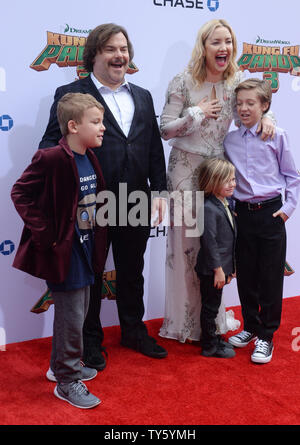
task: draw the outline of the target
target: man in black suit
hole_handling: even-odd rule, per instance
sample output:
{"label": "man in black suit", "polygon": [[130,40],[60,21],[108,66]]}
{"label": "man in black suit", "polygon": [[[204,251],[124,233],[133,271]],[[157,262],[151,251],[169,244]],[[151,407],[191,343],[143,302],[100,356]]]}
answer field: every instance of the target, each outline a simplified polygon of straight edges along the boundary
{"label": "man in black suit", "polygon": [[[107,189],[116,195],[117,210],[119,206],[119,183],[126,184],[127,196],[134,191],[144,192],[148,198],[148,216],[146,225],[133,226],[129,224],[124,225],[124,214],[117,213],[117,225],[109,227],[109,244],[112,248],[117,280],[116,298],[121,329],[121,344],[154,358],[162,358],[167,356],[167,351],[148,335],[147,329],[142,319],[144,314],[143,291],[143,278],[144,254],[150,231],[150,213],[151,191],[166,191],[166,171],[163,149],[150,92],[125,80],[125,74],[133,57],[133,48],[126,31],[123,27],[113,24],[105,24],[97,27],[89,34],[83,54],[83,62],[86,69],[90,74],[84,78],[58,88],[51,108],[49,122],[39,148],[44,148],[57,145],[61,135],[56,115],[57,103],[64,94],[71,92],[91,93],[105,108],[104,123],[106,130],[102,146],[94,151],[101,165]],[[84,361],[87,366],[102,370],[106,364],[102,348],[103,334],[99,315],[100,313],[102,277],[97,276],[95,280],[95,284],[91,289],[90,305],[83,331],[84,345]],[[155,197],[152,203],[152,211],[158,211],[157,224],[163,219],[165,201]]]}

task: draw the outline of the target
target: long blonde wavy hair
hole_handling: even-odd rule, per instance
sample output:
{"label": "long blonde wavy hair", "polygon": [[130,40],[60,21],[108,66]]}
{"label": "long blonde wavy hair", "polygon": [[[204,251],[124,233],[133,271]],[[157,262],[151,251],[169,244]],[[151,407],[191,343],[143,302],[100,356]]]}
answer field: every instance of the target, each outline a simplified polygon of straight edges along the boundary
{"label": "long blonde wavy hair", "polygon": [[206,72],[205,49],[205,43],[208,37],[213,33],[215,29],[219,27],[223,27],[227,28],[231,35],[232,39],[232,46],[233,48],[230,60],[228,66],[224,72],[223,78],[229,82],[232,80],[238,68],[236,61],[237,47],[237,42],[235,34],[232,29],[230,25],[223,19],[213,19],[202,26],[198,32],[195,45],[192,53],[190,61],[188,65],[188,70],[192,77],[195,83],[199,86],[205,81],[207,73]]}

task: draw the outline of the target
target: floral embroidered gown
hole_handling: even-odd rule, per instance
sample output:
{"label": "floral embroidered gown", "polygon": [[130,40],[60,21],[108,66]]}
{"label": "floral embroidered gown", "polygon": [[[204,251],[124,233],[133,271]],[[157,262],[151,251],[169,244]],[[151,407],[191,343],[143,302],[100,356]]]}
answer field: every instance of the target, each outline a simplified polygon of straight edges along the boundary
{"label": "floral embroidered gown", "polygon": [[[216,83],[204,82],[201,87],[196,86],[188,72],[184,71],[176,76],[169,84],[166,96],[166,101],[161,117],[160,126],[162,138],[170,141],[171,149],[168,166],[167,181],[169,192],[198,190],[198,172],[201,162],[206,158],[216,157],[224,158],[223,141],[234,118],[234,89],[242,79],[242,72],[237,72],[231,83],[224,81]],[[200,283],[194,268],[200,245],[200,237],[189,237],[185,236],[186,227],[172,226],[172,215],[170,214],[171,223],[168,230],[166,258],[166,283],[165,316],[159,335],[163,337],[175,339],[184,342],[188,339],[198,341],[201,333],[200,320],[201,301],[200,290]],[[223,301],[216,319],[217,330],[219,334],[223,334],[230,330],[235,330],[239,328],[240,322],[234,319],[234,311],[226,311]],[[197,105],[206,95],[209,101],[214,96],[221,102],[222,109],[217,119],[207,118]]]}

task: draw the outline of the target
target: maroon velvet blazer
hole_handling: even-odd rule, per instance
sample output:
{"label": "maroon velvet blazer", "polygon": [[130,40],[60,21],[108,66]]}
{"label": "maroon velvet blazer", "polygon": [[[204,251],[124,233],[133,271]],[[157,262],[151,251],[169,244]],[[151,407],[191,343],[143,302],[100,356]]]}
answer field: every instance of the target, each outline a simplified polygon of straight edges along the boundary
{"label": "maroon velvet blazer", "polygon": [[[12,266],[36,277],[55,283],[63,282],[67,275],[70,262],[72,245],[75,227],[79,190],[79,180],[76,163],[72,152],[67,143],[66,139],[62,138],[57,146],[37,151],[30,164],[12,188],[11,196],[17,211],[25,223],[19,246]],[[93,263],[94,273],[102,273],[105,264],[107,244],[106,235],[107,229],[96,225],[95,229]],[[88,149],[87,154],[94,168],[97,178],[97,193],[105,188],[104,181],[100,165],[92,150]]]}

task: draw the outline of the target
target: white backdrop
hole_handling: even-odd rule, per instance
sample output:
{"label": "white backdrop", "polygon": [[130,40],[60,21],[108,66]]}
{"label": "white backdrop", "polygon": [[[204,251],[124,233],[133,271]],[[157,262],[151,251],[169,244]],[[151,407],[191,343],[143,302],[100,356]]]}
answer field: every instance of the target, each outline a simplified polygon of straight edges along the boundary
{"label": "white backdrop", "polygon": [[[157,116],[161,113],[164,103],[166,87],[171,78],[185,67],[189,59],[199,27],[205,22],[213,18],[224,18],[231,24],[238,38],[238,57],[242,55],[244,42],[253,45],[275,47],[274,53],[290,52],[282,48],[300,45],[299,24],[300,5],[298,0],[286,2],[275,0],[89,0],[83,2],[76,0],[52,0],[51,4],[34,0],[9,0],[1,10],[0,21],[1,36],[0,44],[0,165],[1,226],[0,237],[0,332],[5,333],[7,343],[52,335],[53,306],[43,314],[32,314],[30,309],[45,290],[45,283],[11,267],[22,229],[22,222],[16,213],[10,199],[10,189],[30,161],[44,132],[47,123],[55,89],[59,86],[73,81],[77,75],[75,66],[61,67],[54,63],[47,70],[37,71],[29,67],[47,45],[47,31],[71,36],[86,37],[87,31],[102,23],[113,22],[122,25],[127,29],[135,50],[134,62],[140,71],[129,76],[129,80],[150,90],[153,96]],[[145,319],[161,318],[164,311],[164,276],[165,234],[161,226],[158,231],[153,229],[146,254],[145,269]],[[288,132],[296,164],[300,167],[299,125],[300,77],[282,71],[279,75],[279,90],[273,97],[272,107],[279,126],[285,128]],[[288,260],[297,273],[285,279],[284,297],[298,296],[300,288],[299,281],[300,259],[298,253],[298,229],[300,214],[300,205],[287,225],[288,235]],[[118,324],[115,302],[104,300],[101,318],[104,326]],[[239,304],[235,281],[224,290],[226,304],[230,306]],[[246,75],[262,77],[264,69],[257,73],[245,71]],[[169,146],[165,143],[166,162],[169,154]],[[299,55],[299,48],[294,49],[292,54]],[[253,51],[260,52],[260,48],[254,47]]]}

